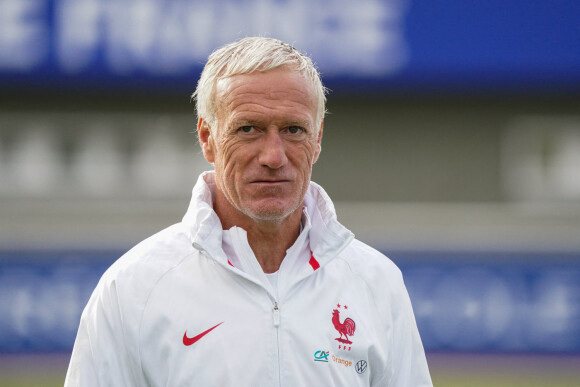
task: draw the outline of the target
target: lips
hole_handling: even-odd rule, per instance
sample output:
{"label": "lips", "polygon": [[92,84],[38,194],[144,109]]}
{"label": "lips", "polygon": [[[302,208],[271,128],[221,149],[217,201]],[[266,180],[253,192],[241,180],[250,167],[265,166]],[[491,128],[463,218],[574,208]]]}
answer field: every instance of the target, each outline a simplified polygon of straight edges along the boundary
{"label": "lips", "polygon": [[262,177],[260,178],[254,178],[249,180],[250,185],[251,184],[273,184],[284,183],[288,183],[292,181],[293,180],[285,177],[279,177],[271,178],[273,177],[268,178],[268,177],[264,178]]}
{"label": "lips", "polygon": [[255,180],[250,182],[253,184],[271,184],[286,183],[290,182],[290,180]]}
{"label": "lips", "polygon": [[275,194],[280,194],[285,191],[290,187],[290,181],[286,180],[266,181],[261,180],[259,181],[255,181],[249,184],[249,186],[256,190],[264,193],[269,192],[272,194],[277,193]]}
{"label": "lips", "polygon": [[263,194],[268,196],[272,196],[278,197],[289,190],[292,186],[292,181],[283,179],[258,179],[256,180],[252,180],[248,185],[248,187],[257,193]]}

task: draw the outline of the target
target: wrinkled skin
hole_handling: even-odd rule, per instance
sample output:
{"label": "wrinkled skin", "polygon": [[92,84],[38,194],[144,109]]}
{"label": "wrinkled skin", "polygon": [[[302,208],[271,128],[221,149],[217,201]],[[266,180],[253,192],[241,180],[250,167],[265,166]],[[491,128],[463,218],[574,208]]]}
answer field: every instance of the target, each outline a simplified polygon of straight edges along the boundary
{"label": "wrinkled skin", "polygon": [[287,68],[279,68],[274,70],[233,76],[219,81],[216,88],[217,114],[216,127],[212,128],[204,118],[200,118],[198,125],[199,138],[205,158],[214,165],[216,173],[216,194],[214,207],[225,227],[236,225],[243,227],[249,224],[280,224],[292,219],[292,224],[298,227],[303,199],[310,181],[312,168],[319,156],[321,148],[322,124],[317,128],[317,99],[313,87],[297,72]]}

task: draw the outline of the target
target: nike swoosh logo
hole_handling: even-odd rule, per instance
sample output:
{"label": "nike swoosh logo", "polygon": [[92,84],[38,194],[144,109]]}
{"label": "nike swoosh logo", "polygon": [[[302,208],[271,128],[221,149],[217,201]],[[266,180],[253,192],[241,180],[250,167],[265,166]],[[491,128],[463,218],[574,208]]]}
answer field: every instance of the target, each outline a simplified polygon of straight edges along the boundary
{"label": "nike swoosh logo", "polygon": [[220,325],[224,323],[222,322],[218,324],[199,334],[198,335],[191,338],[187,337],[187,330],[184,334],[183,339],[183,344],[186,346],[190,346],[198,341],[211,331],[216,328]]}

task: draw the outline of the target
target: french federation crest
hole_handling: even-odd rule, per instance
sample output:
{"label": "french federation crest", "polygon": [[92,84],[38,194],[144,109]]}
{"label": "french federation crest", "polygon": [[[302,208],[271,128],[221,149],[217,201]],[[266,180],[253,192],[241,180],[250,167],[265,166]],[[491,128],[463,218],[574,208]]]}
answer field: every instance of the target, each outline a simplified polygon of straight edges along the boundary
{"label": "french federation crest", "polygon": [[[337,308],[333,309],[332,316],[332,323],[335,329],[339,333],[339,337],[334,339],[340,343],[339,349],[346,350],[350,351],[352,342],[350,338],[355,334],[356,326],[354,320],[349,317],[344,318],[341,322],[340,311],[341,305],[337,303]],[[348,310],[348,305],[343,305],[344,310]]]}

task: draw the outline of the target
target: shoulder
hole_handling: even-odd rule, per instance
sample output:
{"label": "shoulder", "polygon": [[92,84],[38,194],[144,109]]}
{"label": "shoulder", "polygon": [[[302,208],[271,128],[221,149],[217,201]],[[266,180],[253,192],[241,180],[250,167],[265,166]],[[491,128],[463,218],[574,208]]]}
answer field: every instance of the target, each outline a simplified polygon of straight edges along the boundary
{"label": "shoulder", "polygon": [[105,292],[114,291],[117,296],[119,303],[125,304],[143,305],[151,291],[166,274],[179,266],[184,260],[197,252],[193,247],[187,236],[182,230],[182,224],[175,224],[142,241],[122,256],[107,269],[100,281],[95,292]]}
{"label": "shoulder", "polygon": [[338,260],[343,262],[344,270],[348,270],[352,276],[356,278],[364,284],[370,297],[371,297],[378,312],[384,319],[388,320],[405,308],[408,303],[408,294],[404,282],[402,273],[398,266],[390,259],[382,253],[368,245],[360,241],[355,239],[349,245],[339,256]]}
{"label": "shoulder", "polygon": [[339,258],[345,261],[350,269],[356,274],[374,283],[395,286],[402,286],[402,275],[401,271],[394,262],[382,253],[374,248],[356,239],[354,239],[349,245],[340,255]]}

